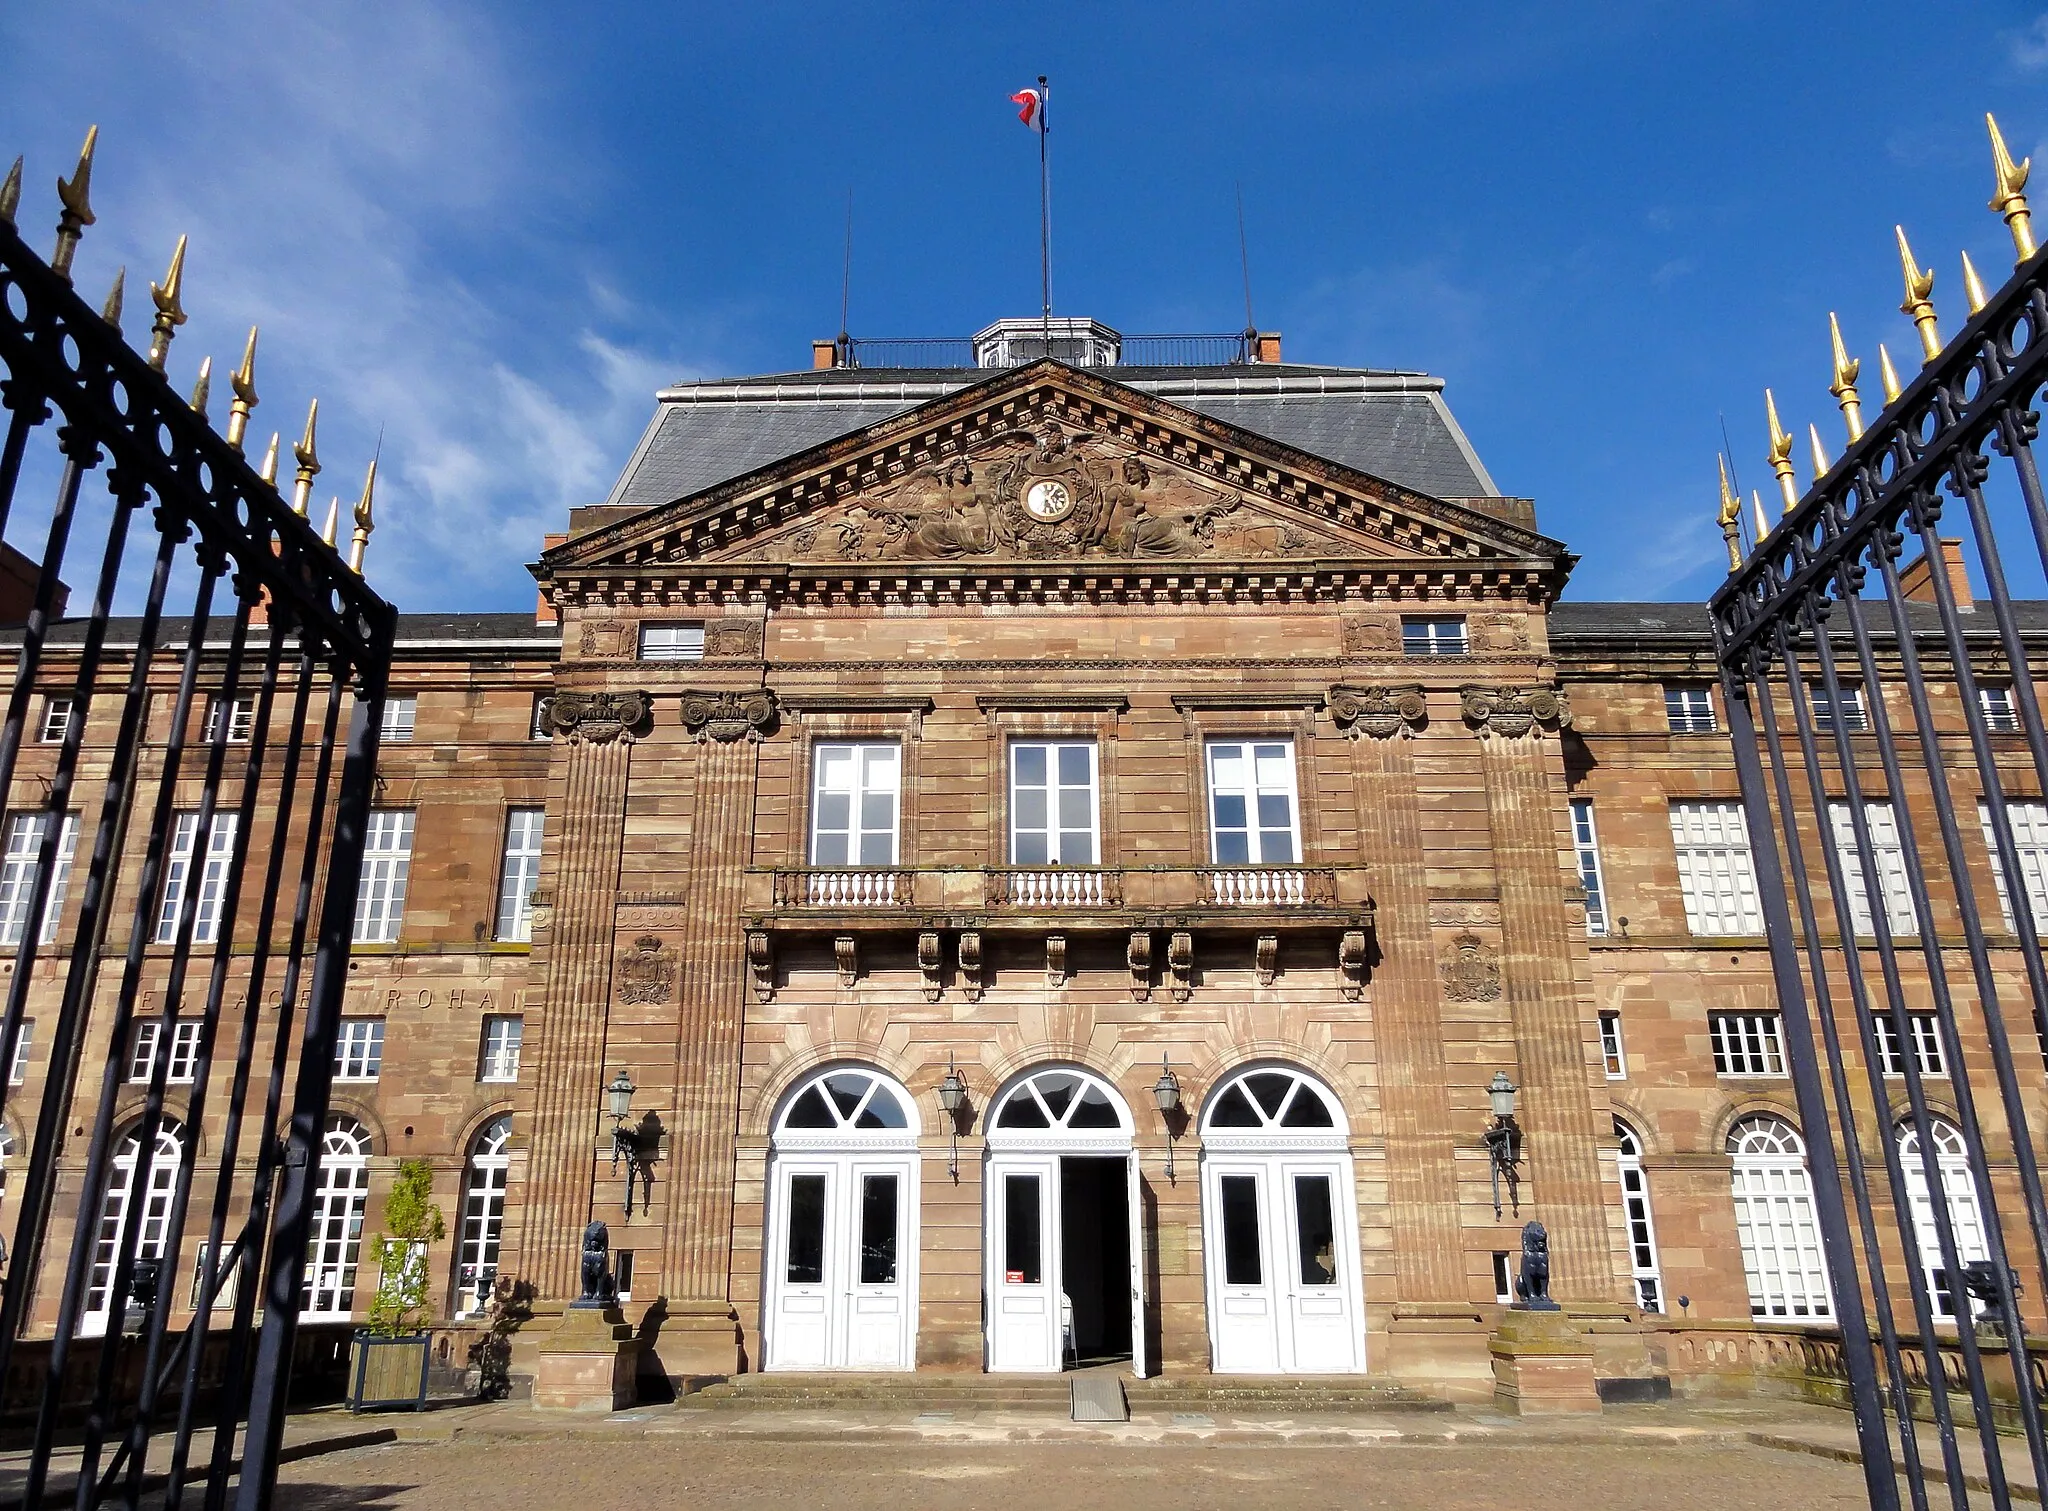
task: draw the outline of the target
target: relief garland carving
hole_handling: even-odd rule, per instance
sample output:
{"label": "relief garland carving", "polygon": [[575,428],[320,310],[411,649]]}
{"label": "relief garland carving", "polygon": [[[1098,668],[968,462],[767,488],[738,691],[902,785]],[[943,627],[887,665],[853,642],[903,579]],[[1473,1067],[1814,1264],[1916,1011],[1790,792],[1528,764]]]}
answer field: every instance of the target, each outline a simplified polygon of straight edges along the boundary
{"label": "relief garland carving", "polygon": [[1519,689],[1469,686],[1461,690],[1460,714],[1478,731],[1511,738],[1527,734],[1540,727],[1563,729],[1573,724],[1566,691],[1562,688],[1543,686]]}
{"label": "relief garland carving", "polygon": [[1354,688],[1340,686],[1331,688],[1326,704],[1339,729],[1355,738],[1362,735],[1384,738],[1412,735],[1427,722],[1427,705],[1422,689],[1417,683],[1402,686]]}
{"label": "relief garland carving", "polygon": [[541,725],[551,734],[563,736],[576,743],[607,744],[617,741],[631,743],[651,726],[651,697],[643,692],[558,693],[542,702]]}

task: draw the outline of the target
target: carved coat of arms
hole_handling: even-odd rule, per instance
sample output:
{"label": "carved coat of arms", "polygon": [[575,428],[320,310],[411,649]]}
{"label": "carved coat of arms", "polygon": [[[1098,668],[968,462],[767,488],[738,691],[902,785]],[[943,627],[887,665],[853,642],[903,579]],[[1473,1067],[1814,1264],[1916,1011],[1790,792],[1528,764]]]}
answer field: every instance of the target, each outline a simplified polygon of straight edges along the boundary
{"label": "carved coat of arms", "polygon": [[1497,1000],[1501,994],[1501,971],[1497,956],[1476,934],[1467,931],[1458,934],[1442,956],[1441,971],[1446,999],[1453,1002],[1483,1002]]}
{"label": "carved coat of arms", "polygon": [[662,1004],[669,1001],[674,987],[677,969],[676,953],[655,936],[647,935],[636,938],[632,948],[620,958],[618,966],[620,1001],[633,1004]]}

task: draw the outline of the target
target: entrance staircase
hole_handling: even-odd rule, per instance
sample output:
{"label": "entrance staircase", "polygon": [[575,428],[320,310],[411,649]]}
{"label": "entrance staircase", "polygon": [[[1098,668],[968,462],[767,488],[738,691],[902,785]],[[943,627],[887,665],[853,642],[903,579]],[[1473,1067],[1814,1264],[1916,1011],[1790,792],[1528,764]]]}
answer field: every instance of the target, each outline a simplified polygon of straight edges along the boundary
{"label": "entrance staircase", "polygon": [[1014,1412],[1069,1418],[1076,1410],[1075,1380],[1087,1378],[1119,1379],[1131,1414],[1182,1413],[1234,1416],[1284,1416],[1448,1409],[1448,1403],[1411,1391],[1389,1378],[1370,1376],[1230,1376],[1179,1374],[1141,1380],[1104,1370],[1062,1374],[840,1373],[774,1373],[739,1375],[705,1387],[689,1397],[691,1404],[718,1408],[821,1411]]}

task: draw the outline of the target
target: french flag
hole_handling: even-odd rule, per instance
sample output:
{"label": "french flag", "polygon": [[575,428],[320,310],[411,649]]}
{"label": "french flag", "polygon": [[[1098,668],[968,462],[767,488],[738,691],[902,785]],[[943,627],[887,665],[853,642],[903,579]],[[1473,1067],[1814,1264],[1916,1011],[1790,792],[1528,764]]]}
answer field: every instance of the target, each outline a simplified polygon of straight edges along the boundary
{"label": "french flag", "polygon": [[1009,96],[1012,102],[1019,106],[1018,116],[1021,122],[1034,131],[1044,132],[1045,127],[1044,95],[1039,89],[1028,88]]}

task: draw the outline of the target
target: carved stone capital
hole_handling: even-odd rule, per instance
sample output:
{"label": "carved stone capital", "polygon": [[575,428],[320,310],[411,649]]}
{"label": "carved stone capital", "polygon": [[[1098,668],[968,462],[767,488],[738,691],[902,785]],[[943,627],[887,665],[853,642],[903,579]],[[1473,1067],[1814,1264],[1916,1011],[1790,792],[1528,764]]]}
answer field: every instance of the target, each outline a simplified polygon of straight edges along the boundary
{"label": "carved stone capital", "polygon": [[1326,704],[1338,729],[1354,738],[1365,736],[1380,738],[1413,736],[1427,721],[1426,701],[1419,684],[1385,687],[1332,687]]}
{"label": "carved stone capital", "polygon": [[1460,713],[1477,732],[1509,738],[1524,736],[1540,729],[1560,730],[1572,724],[1566,691],[1560,687],[1502,688],[1469,686],[1461,689]]}
{"label": "carved stone capital", "polygon": [[651,697],[644,692],[558,693],[543,701],[541,717],[543,728],[574,743],[607,744],[616,742],[631,743],[651,727]]}
{"label": "carved stone capital", "polygon": [[681,699],[681,717],[684,728],[699,739],[725,743],[758,740],[775,728],[779,711],[776,696],[770,689],[763,688],[716,692],[686,692]]}

